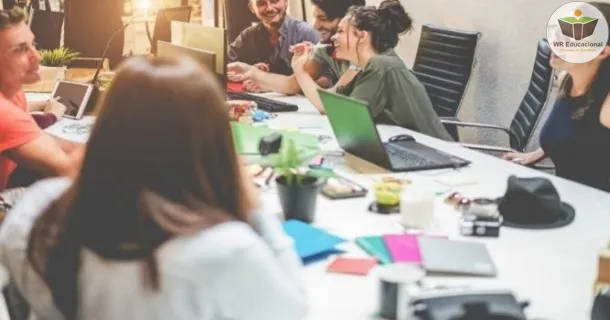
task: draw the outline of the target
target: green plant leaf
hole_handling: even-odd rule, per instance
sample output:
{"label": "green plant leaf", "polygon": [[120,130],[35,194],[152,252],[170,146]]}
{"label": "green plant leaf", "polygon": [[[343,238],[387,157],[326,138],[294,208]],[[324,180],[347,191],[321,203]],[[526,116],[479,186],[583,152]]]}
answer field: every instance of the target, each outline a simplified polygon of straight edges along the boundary
{"label": "green plant leaf", "polygon": [[39,53],[41,57],[40,65],[51,67],[67,66],[71,61],[80,56],[80,53],[64,47],[54,49],[50,50],[40,50]]}
{"label": "green plant leaf", "polygon": [[328,178],[336,175],[331,171],[322,169],[310,170],[304,170],[314,157],[320,154],[320,150],[303,149],[299,150],[293,139],[285,139],[278,153],[267,155],[251,162],[266,167],[272,167],[277,175],[284,176],[287,185],[301,185],[306,177],[323,178]]}

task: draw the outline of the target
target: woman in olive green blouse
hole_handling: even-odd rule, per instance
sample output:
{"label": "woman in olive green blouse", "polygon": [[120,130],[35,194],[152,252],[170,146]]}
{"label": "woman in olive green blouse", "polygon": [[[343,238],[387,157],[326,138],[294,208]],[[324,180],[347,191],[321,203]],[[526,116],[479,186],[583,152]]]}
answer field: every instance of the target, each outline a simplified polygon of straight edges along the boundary
{"label": "woman in olive green blouse", "polygon": [[[432,105],[425,89],[413,73],[395,53],[394,48],[398,42],[398,36],[412,29],[412,20],[399,2],[395,0],[387,0],[382,2],[378,8],[361,6],[352,7],[340,23],[337,32],[333,37],[336,58],[350,61],[362,69],[357,76],[345,86],[338,88],[337,92],[368,103],[375,121],[381,124],[398,125],[436,138],[452,141],[451,137],[442,124]],[[293,57],[292,65],[296,78],[303,90],[316,84],[304,70],[307,52]],[[321,103],[318,98],[313,103],[320,111],[325,112]]]}

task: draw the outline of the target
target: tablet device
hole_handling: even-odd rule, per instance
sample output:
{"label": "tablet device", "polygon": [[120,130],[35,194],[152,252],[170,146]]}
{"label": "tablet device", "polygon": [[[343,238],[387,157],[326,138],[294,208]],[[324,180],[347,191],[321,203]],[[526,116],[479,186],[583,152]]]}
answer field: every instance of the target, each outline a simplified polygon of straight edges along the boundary
{"label": "tablet device", "polygon": [[62,103],[66,107],[66,111],[63,117],[74,119],[81,119],[90,99],[93,89],[93,85],[91,84],[60,80],[55,87],[52,96],[54,99],[59,97],[58,102]]}

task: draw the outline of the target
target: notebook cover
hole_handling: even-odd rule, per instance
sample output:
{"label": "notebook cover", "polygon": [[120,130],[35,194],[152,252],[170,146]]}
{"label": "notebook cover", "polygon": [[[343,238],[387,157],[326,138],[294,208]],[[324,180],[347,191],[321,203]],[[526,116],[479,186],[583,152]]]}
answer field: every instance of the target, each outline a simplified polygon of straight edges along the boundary
{"label": "notebook cover", "polygon": [[394,262],[398,262],[421,263],[421,257],[417,237],[416,235],[406,234],[399,234],[395,235],[384,235],[383,238],[387,249],[393,261]]}
{"label": "notebook cover", "polygon": [[377,260],[370,258],[357,258],[337,257],[328,267],[328,272],[343,273],[357,275],[367,275],[372,268],[377,264]]}
{"label": "notebook cover", "polygon": [[392,263],[392,259],[389,254],[386,248],[384,240],[382,236],[364,236],[362,237],[357,237],[355,240],[358,245],[365,251],[370,255],[376,258],[380,264],[388,264]]}
{"label": "notebook cover", "polygon": [[346,241],[345,239],[338,237],[327,232],[300,221],[294,220],[288,220],[283,223],[283,229],[290,237],[294,239],[296,250],[304,263],[308,263],[312,261],[311,257],[316,261],[331,254],[335,254],[338,252],[334,247],[337,245]]}
{"label": "notebook cover", "polygon": [[260,139],[273,133],[278,132],[282,134],[283,138],[293,139],[298,149],[304,148],[313,149],[319,149],[319,141],[316,135],[306,134],[296,132],[292,132],[280,130],[275,130],[258,126],[253,126],[249,124],[236,122],[232,121],[230,124],[233,138],[237,153],[242,154],[259,154],[258,148]]}
{"label": "notebook cover", "polygon": [[454,275],[487,276],[492,277],[497,276],[497,270],[485,244],[477,242],[462,241],[433,237],[421,237],[418,242],[422,256],[422,265],[425,270],[430,273],[436,273]]}

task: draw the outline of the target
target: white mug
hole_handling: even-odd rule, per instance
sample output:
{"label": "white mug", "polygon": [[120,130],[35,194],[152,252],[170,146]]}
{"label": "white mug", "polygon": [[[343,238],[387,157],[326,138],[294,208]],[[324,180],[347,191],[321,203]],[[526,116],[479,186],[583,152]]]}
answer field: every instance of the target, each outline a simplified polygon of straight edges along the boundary
{"label": "white mug", "polygon": [[408,188],[401,194],[400,205],[400,222],[402,226],[408,229],[414,229],[422,231],[428,229],[433,225],[435,208],[435,194],[431,192],[415,188]]}

